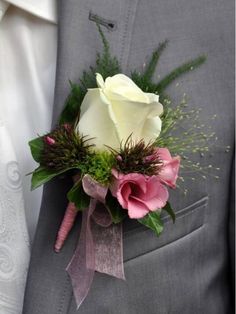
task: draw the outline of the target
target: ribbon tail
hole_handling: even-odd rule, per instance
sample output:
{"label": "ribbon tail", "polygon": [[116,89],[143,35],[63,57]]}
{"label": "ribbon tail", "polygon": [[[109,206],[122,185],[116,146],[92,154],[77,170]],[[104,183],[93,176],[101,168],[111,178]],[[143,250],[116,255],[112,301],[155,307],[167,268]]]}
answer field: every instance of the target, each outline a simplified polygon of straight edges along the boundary
{"label": "ribbon tail", "polygon": [[123,224],[113,224],[105,206],[100,202],[95,199],[91,198],[89,207],[83,211],[81,232],[78,244],[74,254],[69,264],[66,269],[71,279],[73,291],[78,309],[86,297],[90,289],[93,279],[95,270],[115,277],[121,279],[125,279],[123,263],[122,225]]}
{"label": "ribbon tail", "polygon": [[83,211],[82,224],[81,232],[79,242],[76,249],[74,254],[69,264],[66,269],[71,279],[74,294],[77,306],[77,310],[78,309],[86,297],[90,289],[93,280],[95,268],[95,263],[94,246],[92,233],[90,225],[90,218],[96,206],[96,200],[91,199],[90,203],[89,208]]}
{"label": "ribbon tail", "polygon": [[95,269],[96,271],[110,275],[120,279],[125,279],[123,261],[123,250],[122,227],[122,223],[116,224],[112,223],[111,217],[106,208],[104,204],[98,202],[96,208],[93,213],[91,221],[91,227],[93,238],[94,243],[95,265]]}
{"label": "ribbon tail", "polygon": [[125,280],[124,268],[123,261],[123,251],[122,228],[122,224],[121,223],[117,224],[112,224],[108,227],[100,227],[99,225],[95,224],[92,225],[92,230],[94,242],[95,260],[95,270],[99,272],[104,273],[117,278]]}

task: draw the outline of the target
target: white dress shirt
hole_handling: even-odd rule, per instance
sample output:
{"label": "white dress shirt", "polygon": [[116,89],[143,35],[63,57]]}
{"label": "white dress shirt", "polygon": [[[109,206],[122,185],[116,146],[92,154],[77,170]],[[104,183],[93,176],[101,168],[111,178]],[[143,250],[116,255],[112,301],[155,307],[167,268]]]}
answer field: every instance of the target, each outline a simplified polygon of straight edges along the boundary
{"label": "white dress shirt", "polygon": [[41,201],[42,189],[31,192],[30,187],[31,176],[25,176],[37,166],[32,159],[28,145],[29,140],[50,130],[55,79],[57,36],[57,29],[56,0],[16,0],[0,1],[0,136],[0,314],[21,314],[26,275],[29,259],[30,244],[34,235]]}

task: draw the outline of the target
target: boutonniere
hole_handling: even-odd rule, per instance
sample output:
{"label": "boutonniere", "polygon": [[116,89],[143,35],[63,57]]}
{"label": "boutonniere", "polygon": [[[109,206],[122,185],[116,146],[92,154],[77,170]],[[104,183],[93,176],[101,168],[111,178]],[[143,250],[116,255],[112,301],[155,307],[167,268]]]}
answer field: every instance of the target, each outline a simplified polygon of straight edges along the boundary
{"label": "boutonniere", "polygon": [[[180,66],[157,83],[153,81],[153,75],[162,52],[167,47],[167,41],[161,43],[153,53],[147,65],[142,67],[142,71],[133,71],[129,77],[123,74],[117,59],[110,54],[109,44],[99,26],[98,28],[104,47],[103,53],[97,55],[96,65],[82,75],[79,84],[71,83],[71,90],[57,126],[54,130],[29,142],[33,158],[40,165],[32,174],[32,190],[62,174],[66,174],[72,177],[74,183],[67,195],[68,203],[62,223],[55,241],[55,251],[60,252],[78,214],[82,213],[82,225],[78,245],[67,269],[71,279],[78,308],[86,296],[92,283],[95,270],[124,280],[122,240],[122,222],[124,218],[135,219],[159,236],[164,228],[161,215],[165,210],[175,222],[175,213],[168,201],[171,190],[176,188],[180,167],[202,171],[202,167],[187,157],[187,152],[204,154],[208,149],[207,143],[215,134],[205,134],[197,124],[198,110],[188,110],[185,98],[178,106],[173,106],[169,97],[165,93],[166,87],[181,75],[194,69],[205,62],[205,56],[201,56]],[[193,120],[196,126],[182,127]],[[176,131],[179,125],[182,133]]]}

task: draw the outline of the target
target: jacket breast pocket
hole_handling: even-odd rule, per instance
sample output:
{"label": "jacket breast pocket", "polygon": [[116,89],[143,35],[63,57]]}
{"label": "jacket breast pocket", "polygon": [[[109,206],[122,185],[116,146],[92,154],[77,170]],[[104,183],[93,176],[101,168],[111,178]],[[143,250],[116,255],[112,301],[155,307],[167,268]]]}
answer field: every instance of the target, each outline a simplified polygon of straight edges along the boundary
{"label": "jacket breast pocket", "polygon": [[174,224],[168,215],[163,216],[164,227],[164,231],[158,238],[153,231],[140,224],[138,224],[131,229],[125,230],[123,235],[124,239],[124,263],[130,260],[150,252],[174,242],[184,237],[200,228],[204,225],[205,211],[208,201],[208,196],[206,196],[186,207],[175,212],[176,216],[176,220]]}

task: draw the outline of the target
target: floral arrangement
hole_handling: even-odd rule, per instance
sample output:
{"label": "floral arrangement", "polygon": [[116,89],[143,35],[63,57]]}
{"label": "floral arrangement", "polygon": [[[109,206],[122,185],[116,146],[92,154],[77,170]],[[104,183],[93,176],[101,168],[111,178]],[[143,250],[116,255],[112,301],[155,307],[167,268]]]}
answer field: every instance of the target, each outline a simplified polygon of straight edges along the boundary
{"label": "floral arrangement", "polygon": [[[32,174],[32,190],[64,173],[72,177],[74,183],[67,195],[68,205],[55,244],[55,251],[60,252],[78,213],[82,212],[82,227],[78,246],[67,270],[71,278],[77,305],[81,304],[87,294],[92,281],[94,270],[102,272],[124,279],[122,255],[122,222],[126,217],[133,219],[151,229],[159,236],[163,229],[161,214],[164,209],[175,222],[175,214],[169,202],[169,190],[176,188],[180,167],[204,170],[185,156],[187,152],[204,154],[208,149],[207,143],[215,134],[205,134],[197,128],[186,129],[178,136],[174,135],[179,123],[191,119],[196,120],[199,111],[187,110],[185,98],[178,106],[172,107],[170,97],[165,94],[166,87],[181,75],[190,71],[205,62],[205,56],[201,56],[180,66],[157,83],[153,82],[153,76],[161,54],[167,45],[167,41],[161,43],[153,53],[147,65],[140,71],[133,71],[130,77],[123,75],[117,59],[110,54],[109,45],[102,31],[98,25],[104,49],[102,54],[97,55],[96,66],[84,73],[78,84],[71,83],[71,91],[57,126],[54,130],[29,142],[33,158],[40,165]],[[84,281],[81,285],[81,275]]]}

